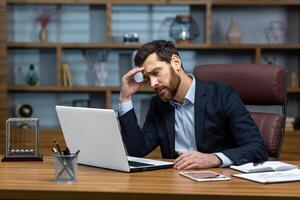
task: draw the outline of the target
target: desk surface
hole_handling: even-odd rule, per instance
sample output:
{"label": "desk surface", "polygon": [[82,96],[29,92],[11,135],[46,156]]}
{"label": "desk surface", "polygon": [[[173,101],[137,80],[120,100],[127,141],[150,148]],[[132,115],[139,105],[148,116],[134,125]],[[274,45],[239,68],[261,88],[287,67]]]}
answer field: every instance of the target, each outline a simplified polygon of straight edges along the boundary
{"label": "desk surface", "polygon": [[[195,182],[179,175],[177,170],[173,169],[168,169],[152,171],[132,173],[126,173],[79,165],[78,178],[78,182],[74,184],[60,184],[53,182],[54,172],[54,165],[52,159],[46,157],[43,162],[0,162],[0,199],[78,199],[131,199],[155,200],[162,199],[164,200],[171,199],[175,200],[182,199],[186,200],[191,199],[240,199],[244,200],[249,199],[300,199],[300,182],[272,184],[266,185],[239,179],[234,177],[229,181],[205,182]],[[210,170],[225,174],[229,176],[237,172],[230,169],[220,169],[216,168]],[[300,166],[300,161],[288,162],[291,163]]]}

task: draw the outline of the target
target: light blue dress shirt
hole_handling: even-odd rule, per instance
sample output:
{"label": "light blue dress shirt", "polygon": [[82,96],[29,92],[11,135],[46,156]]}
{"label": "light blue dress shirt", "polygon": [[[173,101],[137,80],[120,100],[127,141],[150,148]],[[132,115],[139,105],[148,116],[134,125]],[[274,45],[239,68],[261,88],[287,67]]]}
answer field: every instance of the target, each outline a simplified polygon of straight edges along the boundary
{"label": "light blue dress shirt", "polygon": [[[175,109],[175,152],[184,152],[197,151],[196,141],[195,139],[194,112],[195,90],[195,86],[196,82],[194,76],[190,75],[193,79],[192,83],[186,95],[182,104],[172,100],[171,99],[170,103]],[[126,102],[119,104],[119,116],[122,116],[133,108],[132,102],[131,100]],[[222,153],[218,152],[219,153],[215,153],[222,161],[221,167],[226,167],[234,163],[230,159]]]}

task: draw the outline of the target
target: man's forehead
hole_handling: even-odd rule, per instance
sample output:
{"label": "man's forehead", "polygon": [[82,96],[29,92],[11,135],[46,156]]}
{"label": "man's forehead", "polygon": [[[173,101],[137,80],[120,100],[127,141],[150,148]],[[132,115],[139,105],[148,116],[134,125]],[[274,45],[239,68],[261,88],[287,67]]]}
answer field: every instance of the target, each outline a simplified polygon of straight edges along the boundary
{"label": "man's forehead", "polygon": [[162,68],[158,66],[148,66],[150,67],[145,68],[147,67],[144,67],[144,72],[143,70],[144,74],[149,74],[155,70],[158,69]]}

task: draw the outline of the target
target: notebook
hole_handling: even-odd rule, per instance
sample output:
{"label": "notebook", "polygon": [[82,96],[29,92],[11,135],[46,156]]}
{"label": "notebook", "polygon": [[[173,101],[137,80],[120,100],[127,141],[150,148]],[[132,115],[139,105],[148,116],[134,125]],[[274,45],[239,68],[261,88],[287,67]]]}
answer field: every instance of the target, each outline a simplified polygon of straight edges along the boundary
{"label": "notebook", "polygon": [[237,166],[232,165],[230,168],[246,173],[264,172],[273,171],[282,171],[294,169],[299,167],[286,163],[279,161],[267,161],[260,164],[258,164],[248,163],[243,165]]}
{"label": "notebook", "polygon": [[65,140],[68,147],[75,150],[80,149],[80,155],[78,159],[78,163],[81,164],[104,168],[127,172],[131,172],[149,170],[168,168],[172,167],[174,163],[150,159],[140,158],[127,156],[124,144],[123,143],[116,115],[113,109],[108,109],[82,108],[80,107],[56,106],[56,110]]}

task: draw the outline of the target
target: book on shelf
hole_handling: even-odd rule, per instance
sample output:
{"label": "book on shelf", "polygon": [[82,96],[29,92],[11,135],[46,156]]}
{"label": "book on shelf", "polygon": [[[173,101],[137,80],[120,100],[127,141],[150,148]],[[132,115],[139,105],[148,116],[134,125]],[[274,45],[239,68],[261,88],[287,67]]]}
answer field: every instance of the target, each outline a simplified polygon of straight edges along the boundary
{"label": "book on shelf", "polygon": [[294,165],[293,165],[279,161],[268,161],[258,164],[253,163],[249,163],[242,165],[238,166],[234,165],[230,166],[230,168],[246,173],[252,173],[263,172],[278,171],[282,171],[291,170],[299,167]]}
{"label": "book on shelf", "polygon": [[230,177],[228,177],[222,174],[216,173],[212,171],[183,171],[178,173],[183,176],[193,180],[196,181],[200,182],[209,181],[217,181],[226,180],[230,180]]}
{"label": "book on shelf", "polygon": [[71,73],[69,64],[65,63],[63,63],[62,66],[62,70],[63,82],[63,86],[73,86],[73,82]]}
{"label": "book on shelf", "polygon": [[244,174],[246,173],[240,174],[235,174],[232,176],[236,177],[252,181],[260,183],[268,184],[269,183],[276,183],[287,182],[300,181],[300,169],[297,168],[295,169],[283,171],[266,172],[260,173],[250,173]]}

